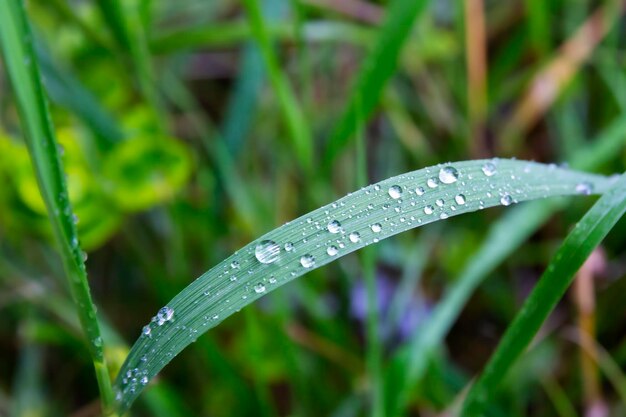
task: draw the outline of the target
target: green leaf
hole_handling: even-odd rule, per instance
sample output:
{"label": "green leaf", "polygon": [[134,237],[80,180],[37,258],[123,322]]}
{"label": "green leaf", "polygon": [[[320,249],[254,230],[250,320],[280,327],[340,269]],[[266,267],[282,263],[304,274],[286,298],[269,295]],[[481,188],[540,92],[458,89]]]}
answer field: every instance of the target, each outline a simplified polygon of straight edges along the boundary
{"label": "green leaf", "polygon": [[603,193],[610,185],[610,180],[604,177],[532,162],[496,159],[459,162],[427,168],[397,176],[363,188],[272,231],[246,246],[208,271],[176,296],[144,329],[144,333],[134,345],[116,381],[121,410],[126,410],[150,380],[176,355],[203,333],[218,324],[227,317],[265,294],[306,273],[365,246],[406,230],[453,216],[489,207],[552,196],[593,193]]}
{"label": "green leaf", "polygon": [[103,354],[102,339],[89,289],[82,253],[78,240],[64,175],[46,99],[41,81],[37,59],[33,49],[31,32],[26,17],[22,1],[1,1],[0,6],[0,42],[4,62],[15,95],[15,99],[30,156],[36,172],[40,191],[44,200],[61,255],[69,286],[87,342],[94,365],[105,411],[110,410],[113,399],[110,381]]}
{"label": "green leaf", "polygon": [[600,243],[626,211],[626,175],[622,175],[618,182],[588,211],[567,237],[553,258],[544,273],[512,323],[508,327],[502,339],[478,380],[472,387],[463,405],[462,416],[481,416],[489,398],[497,389],[501,381],[538,331],[540,327],[562,297],[574,278],[575,274],[591,253]]}

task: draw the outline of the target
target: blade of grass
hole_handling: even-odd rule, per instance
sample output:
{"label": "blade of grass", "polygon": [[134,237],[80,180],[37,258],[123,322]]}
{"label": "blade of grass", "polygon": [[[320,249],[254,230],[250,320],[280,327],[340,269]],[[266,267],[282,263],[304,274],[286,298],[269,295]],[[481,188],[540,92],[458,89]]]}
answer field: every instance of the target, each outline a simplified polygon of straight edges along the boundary
{"label": "blade of grass", "polygon": [[269,33],[265,25],[264,18],[258,0],[243,0],[247,13],[253,36],[258,44],[270,79],[293,143],[298,160],[307,173],[311,173],[313,168],[313,143],[310,129],[303,112],[285,74],[281,69],[273,48]]}
{"label": "blade of grass", "polygon": [[108,371],[103,353],[102,340],[93,302],[91,298],[82,252],[78,240],[64,175],[46,98],[42,87],[37,59],[33,49],[31,32],[21,1],[0,2],[0,41],[4,63],[10,79],[30,156],[37,175],[38,184],[48,212],[56,241],[60,251],[68,283],[87,342],[90,354],[94,364],[104,413],[110,413],[112,409],[113,397]]}
{"label": "blade of grass", "polygon": [[414,22],[425,8],[428,2],[424,0],[395,0],[390,3],[385,22],[379,30],[379,35],[373,49],[368,55],[360,70],[345,108],[336,125],[328,141],[323,159],[323,165],[327,170],[336,157],[345,147],[355,132],[354,122],[357,112],[361,112],[363,118],[367,120],[373,112],[378,102],[384,87],[396,70],[398,59],[402,48],[410,34]]}
{"label": "blade of grass", "polygon": [[473,417],[482,415],[489,397],[496,391],[498,385],[515,361],[528,345],[539,329],[541,325],[562,297],[574,278],[576,272],[591,253],[600,243],[626,211],[626,175],[622,175],[617,183],[596,202],[575,227],[565,240],[514,320],[509,326],[502,339],[478,380],[472,387],[464,403],[461,416]]}
{"label": "blade of grass", "polygon": [[[143,389],[142,380],[148,382],[176,355],[200,335],[232,314],[265,294],[310,271],[365,246],[406,230],[452,216],[502,204],[552,196],[577,194],[580,183],[588,183],[595,193],[600,193],[607,189],[611,181],[603,177],[531,162],[511,160],[479,160],[459,162],[446,166],[430,167],[388,179],[362,189],[284,225],[252,242],[211,269],[176,296],[145,328],[145,332],[134,345],[115,384],[120,396],[120,410],[126,410]],[[459,180],[446,184],[450,180],[450,166],[457,170]],[[432,189],[427,186],[427,180],[432,185],[440,175],[445,181]],[[490,176],[484,174],[483,168],[490,173],[491,164],[495,165],[496,173]],[[393,199],[398,186],[402,192],[402,198]],[[424,187],[425,193],[414,193],[415,187]],[[441,208],[436,202],[441,199],[446,201]],[[339,227],[333,220],[343,223]]]}
{"label": "blade of grass", "polygon": [[[401,415],[408,402],[410,391],[424,374],[430,355],[436,347],[440,345],[474,290],[505,258],[509,256],[557,211],[565,206],[566,201],[536,201],[510,211],[500,220],[492,226],[481,248],[477,251],[451,288],[447,290],[443,298],[438,304],[431,317],[420,332],[416,332],[406,348],[396,353],[388,369],[388,375],[385,379],[388,383],[386,388],[387,410],[388,415]],[[608,127],[588,146],[578,151],[570,160],[572,167],[580,169],[593,169],[611,159],[623,148],[626,141],[626,114],[619,118]]]}
{"label": "blade of grass", "polygon": [[[378,301],[376,272],[377,252],[374,247],[365,247],[361,253],[362,275],[365,283],[367,304],[366,331],[366,360],[371,392],[371,417],[380,417],[384,416],[383,377],[382,366],[383,362],[382,355],[382,346],[380,334],[380,318],[378,310]],[[356,155],[358,171],[357,178],[357,186],[364,186],[368,183],[367,176],[367,147],[364,129],[364,120],[362,116],[359,96],[355,121],[355,131],[357,132]]]}

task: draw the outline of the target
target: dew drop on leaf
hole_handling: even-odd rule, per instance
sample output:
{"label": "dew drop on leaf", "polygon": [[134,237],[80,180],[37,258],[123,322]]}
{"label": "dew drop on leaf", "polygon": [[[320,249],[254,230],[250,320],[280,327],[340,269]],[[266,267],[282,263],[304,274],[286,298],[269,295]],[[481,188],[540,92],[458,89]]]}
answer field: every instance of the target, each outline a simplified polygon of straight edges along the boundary
{"label": "dew drop on leaf", "polygon": [[493,163],[489,162],[487,162],[481,168],[484,175],[489,177],[494,175],[497,172],[496,167]]}
{"label": "dew drop on leaf", "polygon": [[457,170],[454,167],[450,166],[446,166],[439,171],[439,179],[442,183],[447,184],[451,184],[457,181],[459,175]]}
{"label": "dew drop on leaf", "polygon": [[371,229],[374,233],[378,233],[382,231],[382,225],[380,223],[376,223],[371,225]]}
{"label": "dew drop on leaf", "polygon": [[327,251],[326,251],[329,256],[334,256],[338,253],[338,249],[336,246],[332,245],[327,248]]}
{"label": "dew drop on leaf", "polygon": [[342,229],[341,224],[340,222],[336,220],[333,220],[327,224],[327,230],[331,233],[335,234],[341,232]]}
{"label": "dew drop on leaf", "polygon": [[415,191],[418,196],[422,196],[425,192],[424,188],[420,186],[415,189]]}
{"label": "dew drop on leaf", "polygon": [[444,203],[444,200],[442,199],[437,199],[436,201],[436,205],[440,207],[443,207]]}
{"label": "dew drop on leaf", "polygon": [[232,269],[239,269],[240,265],[238,261],[232,261],[230,265]]}
{"label": "dew drop on leaf", "polygon": [[300,264],[305,268],[310,268],[314,266],[315,264],[315,259],[312,255],[308,254],[304,255],[300,258]]}
{"label": "dew drop on leaf", "polygon": [[263,283],[259,283],[255,285],[254,288],[255,293],[260,294],[266,291],[266,288],[264,284]]}
{"label": "dew drop on leaf", "polygon": [[351,232],[349,236],[349,240],[353,243],[357,243],[359,242],[361,238],[360,237],[360,233],[356,232]]}
{"label": "dew drop on leaf", "polygon": [[172,319],[174,315],[174,310],[167,306],[161,308],[158,312],[156,317],[158,326],[161,326]]}
{"label": "dew drop on leaf", "polygon": [[464,195],[463,194],[459,194],[455,196],[455,202],[460,205],[464,205],[466,203],[466,199]]}
{"label": "dew drop on leaf", "polygon": [[575,189],[578,194],[586,195],[590,195],[591,194],[593,190],[593,186],[591,183],[587,182],[582,182],[578,184],[577,184]]}
{"label": "dew drop on leaf", "polygon": [[500,201],[502,205],[507,206],[511,205],[513,201],[512,197],[508,194],[506,194],[501,197]]}
{"label": "dew drop on leaf", "polygon": [[149,325],[145,325],[142,330],[142,334],[146,336],[150,336],[151,334],[151,329]]}
{"label": "dew drop on leaf", "polygon": [[294,246],[292,242],[286,242],[284,246],[285,251],[289,252],[293,250],[294,248]]}
{"label": "dew drop on leaf", "polygon": [[430,188],[436,188],[439,184],[438,178],[432,177],[427,180],[427,186]]}
{"label": "dew drop on leaf", "polygon": [[396,199],[400,198],[402,194],[402,189],[401,187],[397,185],[394,185],[389,188],[388,193],[391,198]]}
{"label": "dew drop on leaf", "polygon": [[264,264],[269,264],[275,262],[279,258],[280,254],[280,246],[275,242],[271,240],[264,240],[258,244],[255,249],[255,256],[258,261]]}
{"label": "dew drop on leaf", "polygon": [[434,209],[432,205],[426,205],[423,210],[425,214],[429,215],[433,213],[434,211]]}

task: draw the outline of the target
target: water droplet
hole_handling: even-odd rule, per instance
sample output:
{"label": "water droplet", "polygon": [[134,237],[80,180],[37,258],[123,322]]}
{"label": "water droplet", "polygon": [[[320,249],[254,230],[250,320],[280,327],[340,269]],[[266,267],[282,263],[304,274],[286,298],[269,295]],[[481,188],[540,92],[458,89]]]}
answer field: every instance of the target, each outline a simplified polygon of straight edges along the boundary
{"label": "water droplet", "polygon": [[443,207],[444,203],[444,200],[442,199],[437,199],[436,201],[436,205],[440,207]]}
{"label": "water droplet", "polygon": [[269,283],[271,284],[275,284],[277,281],[275,277],[276,276],[271,276],[268,280]]}
{"label": "water droplet", "polygon": [[429,215],[433,213],[434,211],[434,209],[432,205],[426,205],[423,210],[425,214]]}
{"label": "water droplet", "polygon": [[443,168],[442,168],[439,173],[439,179],[442,183],[447,184],[451,184],[457,181],[459,175],[457,170],[453,167],[451,166],[447,166]]}
{"label": "water droplet", "polygon": [[402,194],[402,189],[401,187],[397,185],[394,185],[389,188],[388,193],[391,198],[396,199],[400,198]]}
{"label": "water droplet", "polygon": [[341,224],[340,222],[336,220],[333,220],[327,224],[327,230],[331,233],[335,234],[341,232],[342,230]]}
{"label": "water droplet", "polygon": [[308,254],[304,255],[300,258],[300,264],[305,268],[309,268],[313,267],[315,263],[315,259],[312,255]]}
{"label": "water droplet", "polygon": [[511,205],[513,201],[512,197],[508,194],[506,194],[501,197],[500,201],[502,205],[507,206]]}
{"label": "water droplet", "polygon": [[239,269],[240,265],[238,261],[232,261],[230,265],[232,269]]}
{"label": "water droplet", "polygon": [[157,319],[157,324],[160,326],[169,321],[173,318],[174,314],[174,310],[170,308],[167,306],[161,308],[158,312],[156,317]]}
{"label": "water droplet", "polygon": [[99,336],[94,339],[93,344],[97,347],[101,347],[102,345],[102,338]]}
{"label": "water droplet", "polygon": [[294,246],[292,242],[286,242],[284,246],[285,251],[289,252],[293,250],[294,248]]}
{"label": "water droplet", "polygon": [[260,294],[266,291],[266,288],[264,284],[262,283],[257,283],[254,287],[254,289],[255,293]]}
{"label": "water droplet", "polygon": [[147,376],[143,376],[140,380],[140,383],[143,385],[147,385],[149,381],[148,377]]}
{"label": "water droplet", "polygon": [[442,212],[439,217],[440,217],[440,219],[444,220],[448,218],[448,214],[444,212]]}
{"label": "water droplet", "polygon": [[376,184],[375,186],[374,184],[374,190],[379,191],[381,189],[380,185]]}
{"label": "water droplet", "polygon": [[420,186],[415,189],[416,194],[419,196],[423,195],[425,192],[424,188]]}
{"label": "water droplet", "polygon": [[332,245],[327,248],[327,251],[326,251],[329,256],[334,256],[338,253],[338,249],[336,246]]}
{"label": "water droplet", "polygon": [[145,325],[142,330],[142,334],[146,336],[150,336],[151,334],[151,329],[149,325]]}
{"label": "water droplet", "polygon": [[466,199],[464,195],[463,194],[459,194],[455,196],[455,202],[460,205],[464,205],[466,203]]}
{"label": "water droplet", "polygon": [[351,232],[349,236],[349,240],[353,243],[358,243],[360,240],[360,233],[356,232]]}
{"label": "water droplet", "polygon": [[371,229],[374,233],[378,233],[382,231],[382,225],[380,223],[376,223],[371,225]]}
{"label": "water droplet", "polygon": [[497,173],[495,172],[497,171],[496,167],[493,163],[489,162],[488,162],[484,164],[481,169],[485,176],[492,176]]}
{"label": "water droplet", "polygon": [[439,184],[438,178],[432,177],[427,180],[427,186],[430,188],[436,188]]}
{"label": "water droplet", "polygon": [[593,190],[593,186],[591,183],[587,182],[582,182],[578,184],[577,184],[575,189],[578,194],[586,195],[590,195],[591,194]]}
{"label": "water droplet", "polygon": [[264,264],[269,264],[275,262],[279,258],[280,254],[280,246],[275,242],[271,240],[264,240],[258,244],[255,249],[255,256],[258,261]]}

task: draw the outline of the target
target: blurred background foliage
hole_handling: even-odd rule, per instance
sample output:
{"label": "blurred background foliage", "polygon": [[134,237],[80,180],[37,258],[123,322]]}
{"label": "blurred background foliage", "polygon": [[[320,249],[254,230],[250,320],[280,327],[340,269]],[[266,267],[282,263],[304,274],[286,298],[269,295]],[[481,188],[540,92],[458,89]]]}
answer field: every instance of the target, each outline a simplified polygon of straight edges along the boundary
{"label": "blurred background foliage", "polygon": [[[558,0],[440,0],[411,5],[412,0],[369,1],[363,0],[164,1],[158,0],[29,0],[27,6],[62,157],[93,294],[105,331],[105,353],[115,374],[131,344],[154,312],[197,276],[253,238],[360,186],[358,143],[364,141],[368,182],[445,161],[504,156],[561,163],[585,161],[585,151],[607,135],[626,137],[626,26],[624,1]],[[131,415],[178,416],[355,416],[368,414],[368,381],[364,364],[366,302],[359,256],[349,256],[265,297],[204,336],[172,362],[131,411]],[[0,416],[98,416],[97,388],[73,307],[64,285],[62,266],[53,249],[50,226],[20,129],[8,81],[0,76],[0,358]],[[626,224],[622,220],[595,258],[584,291],[563,301],[489,407],[489,416],[617,416],[626,414],[626,313],[622,300],[626,285]],[[576,199],[548,221],[488,277],[462,309],[461,315],[411,390],[403,415],[445,415],[481,367],[563,237],[590,205],[590,199]],[[397,358],[476,254],[503,210],[495,209],[456,218],[382,242],[375,255],[384,360]],[[626,153],[622,145],[593,170],[608,174],[626,170]],[[384,19],[390,10],[404,7],[416,17],[397,13],[399,32],[405,24],[408,35],[405,42]],[[371,59],[380,38],[387,40],[379,59]],[[576,336],[581,329],[593,335],[586,345]],[[385,55],[385,47],[400,49],[398,60]]]}

